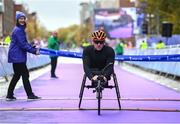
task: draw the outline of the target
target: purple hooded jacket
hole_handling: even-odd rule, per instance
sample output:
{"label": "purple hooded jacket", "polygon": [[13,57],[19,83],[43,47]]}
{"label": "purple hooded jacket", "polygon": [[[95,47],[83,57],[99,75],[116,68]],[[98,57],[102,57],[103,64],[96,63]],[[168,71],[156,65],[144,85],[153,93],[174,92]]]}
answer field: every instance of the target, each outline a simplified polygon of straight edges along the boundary
{"label": "purple hooded jacket", "polygon": [[[31,46],[28,42],[26,37],[26,33],[25,30],[26,26],[25,25],[23,26],[17,24],[14,28],[12,32],[11,41],[8,53],[8,62],[11,63],[23,63],[27,61],[27,52],[33,53],[34,54],[36,53],[36,49]],[[16,20],[18,20],[21,16],[25,17],[25,14],[21,12],[17,11],[19,12],[16,12]]]}

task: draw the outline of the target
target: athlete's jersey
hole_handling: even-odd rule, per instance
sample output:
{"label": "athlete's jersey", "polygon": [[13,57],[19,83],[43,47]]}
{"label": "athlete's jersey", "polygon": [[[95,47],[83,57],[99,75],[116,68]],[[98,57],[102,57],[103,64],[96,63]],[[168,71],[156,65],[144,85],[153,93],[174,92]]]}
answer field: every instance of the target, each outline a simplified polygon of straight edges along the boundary
{"label": "athlete's jersey", "polygon": [[[108,46],[104,46],[100,51],[95,50],[94,46],[92,45],[84,49],[83,54],[83,64],[84,70],[89,79],[90,79],[94,76],[93,71],[93,70],[97,70],[100,71],[106,66],[110,63],[113,63],[114,64],[115,57],[115,53],[113,49],[112,48]],[[110,76],[113,72],[114,72],[113,65],[104,70],[104,74],[103,74],[108,80]]]}

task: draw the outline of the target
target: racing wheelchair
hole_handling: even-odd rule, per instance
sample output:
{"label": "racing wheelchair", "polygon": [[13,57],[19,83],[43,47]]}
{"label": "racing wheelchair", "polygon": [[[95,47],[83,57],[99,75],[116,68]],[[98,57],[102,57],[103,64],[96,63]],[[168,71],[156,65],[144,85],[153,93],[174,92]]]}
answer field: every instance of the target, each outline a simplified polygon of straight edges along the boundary
{"label": "racing wheelchair", "polygon": [[118,85],[117,78],[115,73],[112,73],[111,77],[113,78],[114,85],[109,85],[107,80],[107,82],[106,83],[101,75],[99,75],[97,79],[97,84],[96,86],[90,85],[86,85],[86,81],[87,77],[86,74],[84,74],[81,87],[79,97],[79,109],[81,108],[81,104],[84,91],[85,88],[91,88],[95,89],[93,91],[93,93],[96,93],[96,97],[98,101],[98,115],[100,115],[101,106],[102,92],[104,88],[111,88],[109,89],[115,88],[118,102],[119,108],[119,110],[121,110],[120,97],[119,87]]}

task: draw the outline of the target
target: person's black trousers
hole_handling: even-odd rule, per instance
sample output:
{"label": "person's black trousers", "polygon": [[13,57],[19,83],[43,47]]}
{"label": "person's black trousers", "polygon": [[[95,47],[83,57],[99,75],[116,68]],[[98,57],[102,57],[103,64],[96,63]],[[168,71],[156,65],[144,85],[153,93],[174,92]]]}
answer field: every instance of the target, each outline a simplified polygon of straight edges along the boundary
{"label": "person's black trousers", "polygon": [[24,88],[26,92],[27,96],[31,96],[34,95],[32,91],[32,90],[29,79],[29,72],[27,68],[26,63],[13,63],[13,66],[14,74],[9,86],[7,96],[11,97],[12,96],[14,95],[13,90],[14,92],[15,87],[21,76],[22,76],[23,84]]}
{"label": "person's black trousers", "polygon": [[55,71],[57,66],[57,61],[58,57],[51,57],[51,77],[57,76],[55,75]]}

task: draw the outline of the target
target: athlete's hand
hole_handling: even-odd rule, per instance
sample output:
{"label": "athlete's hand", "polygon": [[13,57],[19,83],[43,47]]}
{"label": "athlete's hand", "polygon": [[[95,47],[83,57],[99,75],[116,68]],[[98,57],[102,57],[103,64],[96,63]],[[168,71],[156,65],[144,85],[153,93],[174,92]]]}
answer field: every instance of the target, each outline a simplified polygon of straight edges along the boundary
{"label": "athlete's hand", "polygon": [[99,75],[94,75],[96,76],[92,76],[94,77],[90,80],[95,80],[93,81],[97,80],[98,76]]}
{"label": "athlete's hand", "polygon": [[107,81],[107,79],[104,75],[103,78],[106,83]]}
{"label": "athlete's hand", "polygon": [[107,78],[103,75],[99,75],[97,79],[102,81],[103,82],[107,82]]}

